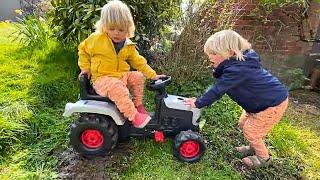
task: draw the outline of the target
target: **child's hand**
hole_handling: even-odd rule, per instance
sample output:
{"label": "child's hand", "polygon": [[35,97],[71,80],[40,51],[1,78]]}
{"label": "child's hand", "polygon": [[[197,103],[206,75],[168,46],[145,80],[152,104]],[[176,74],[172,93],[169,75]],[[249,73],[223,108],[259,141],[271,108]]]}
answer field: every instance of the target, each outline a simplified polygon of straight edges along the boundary
{"label": "child's hand", "polygon": [[79,77],[80,79],[80,76],[86,74],[88,77],[89,79],[91,76],[91,74],[90,70],[82,70],[79,75]]}
{"label": "child's hand", "polygon": [[161,74],[163,75],[156,75],[154,79],[153,77],[153,80],[159,80],[159,79],[167,76],[165,75]]}
{"label": "child's hand", "polygon": [[192,108],[196,108],[195,102],[196,100],[196,98],[194,97],[190,98],[189,98],[184,101],[184,102],[186,105],[190,105]]}

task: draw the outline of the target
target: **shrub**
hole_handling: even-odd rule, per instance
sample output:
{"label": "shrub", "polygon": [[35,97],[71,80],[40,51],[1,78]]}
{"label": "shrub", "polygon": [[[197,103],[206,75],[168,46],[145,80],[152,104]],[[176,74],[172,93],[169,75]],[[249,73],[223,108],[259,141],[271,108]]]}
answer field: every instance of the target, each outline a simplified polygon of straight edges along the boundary
{"label": "shrub", "polygon": [[[80,43],[85,38],[94,31],[94,25],[100,17],[100,11],[103,5],[107,3],[107,0],[83,0],[79,1],[71,0],[52,0],[53,11],[49,14],[52,18],[52,22],[51,26],[54,30],[59,41],[66,45],[74,47]],[[137,33],[142,37],[146,37],[151,40],[159,35],[161,29],[165,25],[175,20],[179,14],[179,10],[180,0],[166,0],[159,2],[151,0],[135,1],[137,0],[123,0],[131,9],[137,28]]]}
{"label": "shrub", "polygon": [[297,89],[302,88],[306,79],[306,76],[304,74],[302,69],[298,68],[293,68],[295,69],[290,69],[283,72],[281,78],[282,76],[283,81],[286,85],[289,90],[293,90]]}
{"label": "shrub", "polygon": [[241,9],[240,3],[237,3],[233,0],[229,0],[225,1],[206,1],[187,23],[178,39],[174,44],[169,55],[163,60],[158,62],[157,66],[160,71],[166,74],[169,74],[180,81],[200,80],[209,73],[207,58],[203,51],[203,45],[208,37],[215,32],[224,29],[229,29],[233,27],[236,21],[241,15],[239,13]]}
{"label": "shrub", "polygon": [[22,10],[24,14],[24,15],[28,15],[34,13],[35,13],[42,17],[45,17],[47,12],[52,8],[51,3],[50,5],[50,0],[20,0],[21,11]]}

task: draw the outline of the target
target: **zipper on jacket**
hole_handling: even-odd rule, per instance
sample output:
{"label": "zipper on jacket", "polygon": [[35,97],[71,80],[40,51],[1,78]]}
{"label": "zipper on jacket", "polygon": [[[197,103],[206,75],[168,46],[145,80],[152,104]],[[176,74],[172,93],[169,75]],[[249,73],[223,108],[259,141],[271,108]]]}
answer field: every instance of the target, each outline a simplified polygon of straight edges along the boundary
{"label": "zipper on jacket", "polygon": [[119,62],[118,53],[116,57],[117,59],[117,72],[119,72]]}
{"label": "zipper on jacket", "polygon": [[120,49],[118,53],[116,53],[115,46],[113,45],[114,46],[114,50],[116,54],[117,62],[117,72],[119,72],[119,56],[121,51],[123,51],[123,49],[127,46],[126,42],[123,47]]}

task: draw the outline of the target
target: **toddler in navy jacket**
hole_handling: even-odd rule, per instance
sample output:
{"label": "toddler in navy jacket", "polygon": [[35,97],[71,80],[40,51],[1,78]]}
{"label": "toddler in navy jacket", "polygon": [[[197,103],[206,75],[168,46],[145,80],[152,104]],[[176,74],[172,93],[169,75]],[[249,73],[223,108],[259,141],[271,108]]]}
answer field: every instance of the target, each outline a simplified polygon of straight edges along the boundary
{"label": "toddler in navy jacket", "polygon": [[244,155],[243,163],[250,168],[256,168],[270,165],[270,159],[268,151],[264,143],[264,138],[273,126],[279,122],[288,104],[288,91],[280,81],[261,66],[259,55],[252,49],[250,43],[236,32],[231,30],[223,30],[209,37],[204,46],[204,51],[209,57],[211,66],[215,69],[213,74],[217,81],[205,94],[198,98],[193,98],[187,99],[185,103],[198,108],[210,105],[220,98],[225,94],[228,94],[230,98],[239,104],[244,110],[239,120],[239,126],[243,131],[245,137],[249,142],[249,146],[243,146],[235,148]]}

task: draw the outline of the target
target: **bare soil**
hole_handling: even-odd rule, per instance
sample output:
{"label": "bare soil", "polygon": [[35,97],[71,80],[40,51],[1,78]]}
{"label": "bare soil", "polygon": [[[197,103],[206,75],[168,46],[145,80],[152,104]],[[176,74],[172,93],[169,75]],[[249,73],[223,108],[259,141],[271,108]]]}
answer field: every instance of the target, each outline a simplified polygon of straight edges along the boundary
{"label": "bare soil", "polygon": [[307,90],[298,90],[290,93],[291,97],[290,98],[290,102],[289,107],[286,112],[287,117],[289,115],[292,122],[297,125],[308,128],[313,131],[319,136],[320,136],[320,92],[311,91]]}
{"label": "bare soil", "polygon": [[111,179],[110,177],[116,176],[122,172],[127,166],[125,163],[131,152],[131,150],[127,143],[120,143],[110,154],[104,157],[97,157],[90,159],[85,158],[80,155],[71,148],[69,148],[63,152],[59,154],[59,162],[58,167],[59,175],[59,179],[74,180],[74,179],[81,180],[106,180]]}

